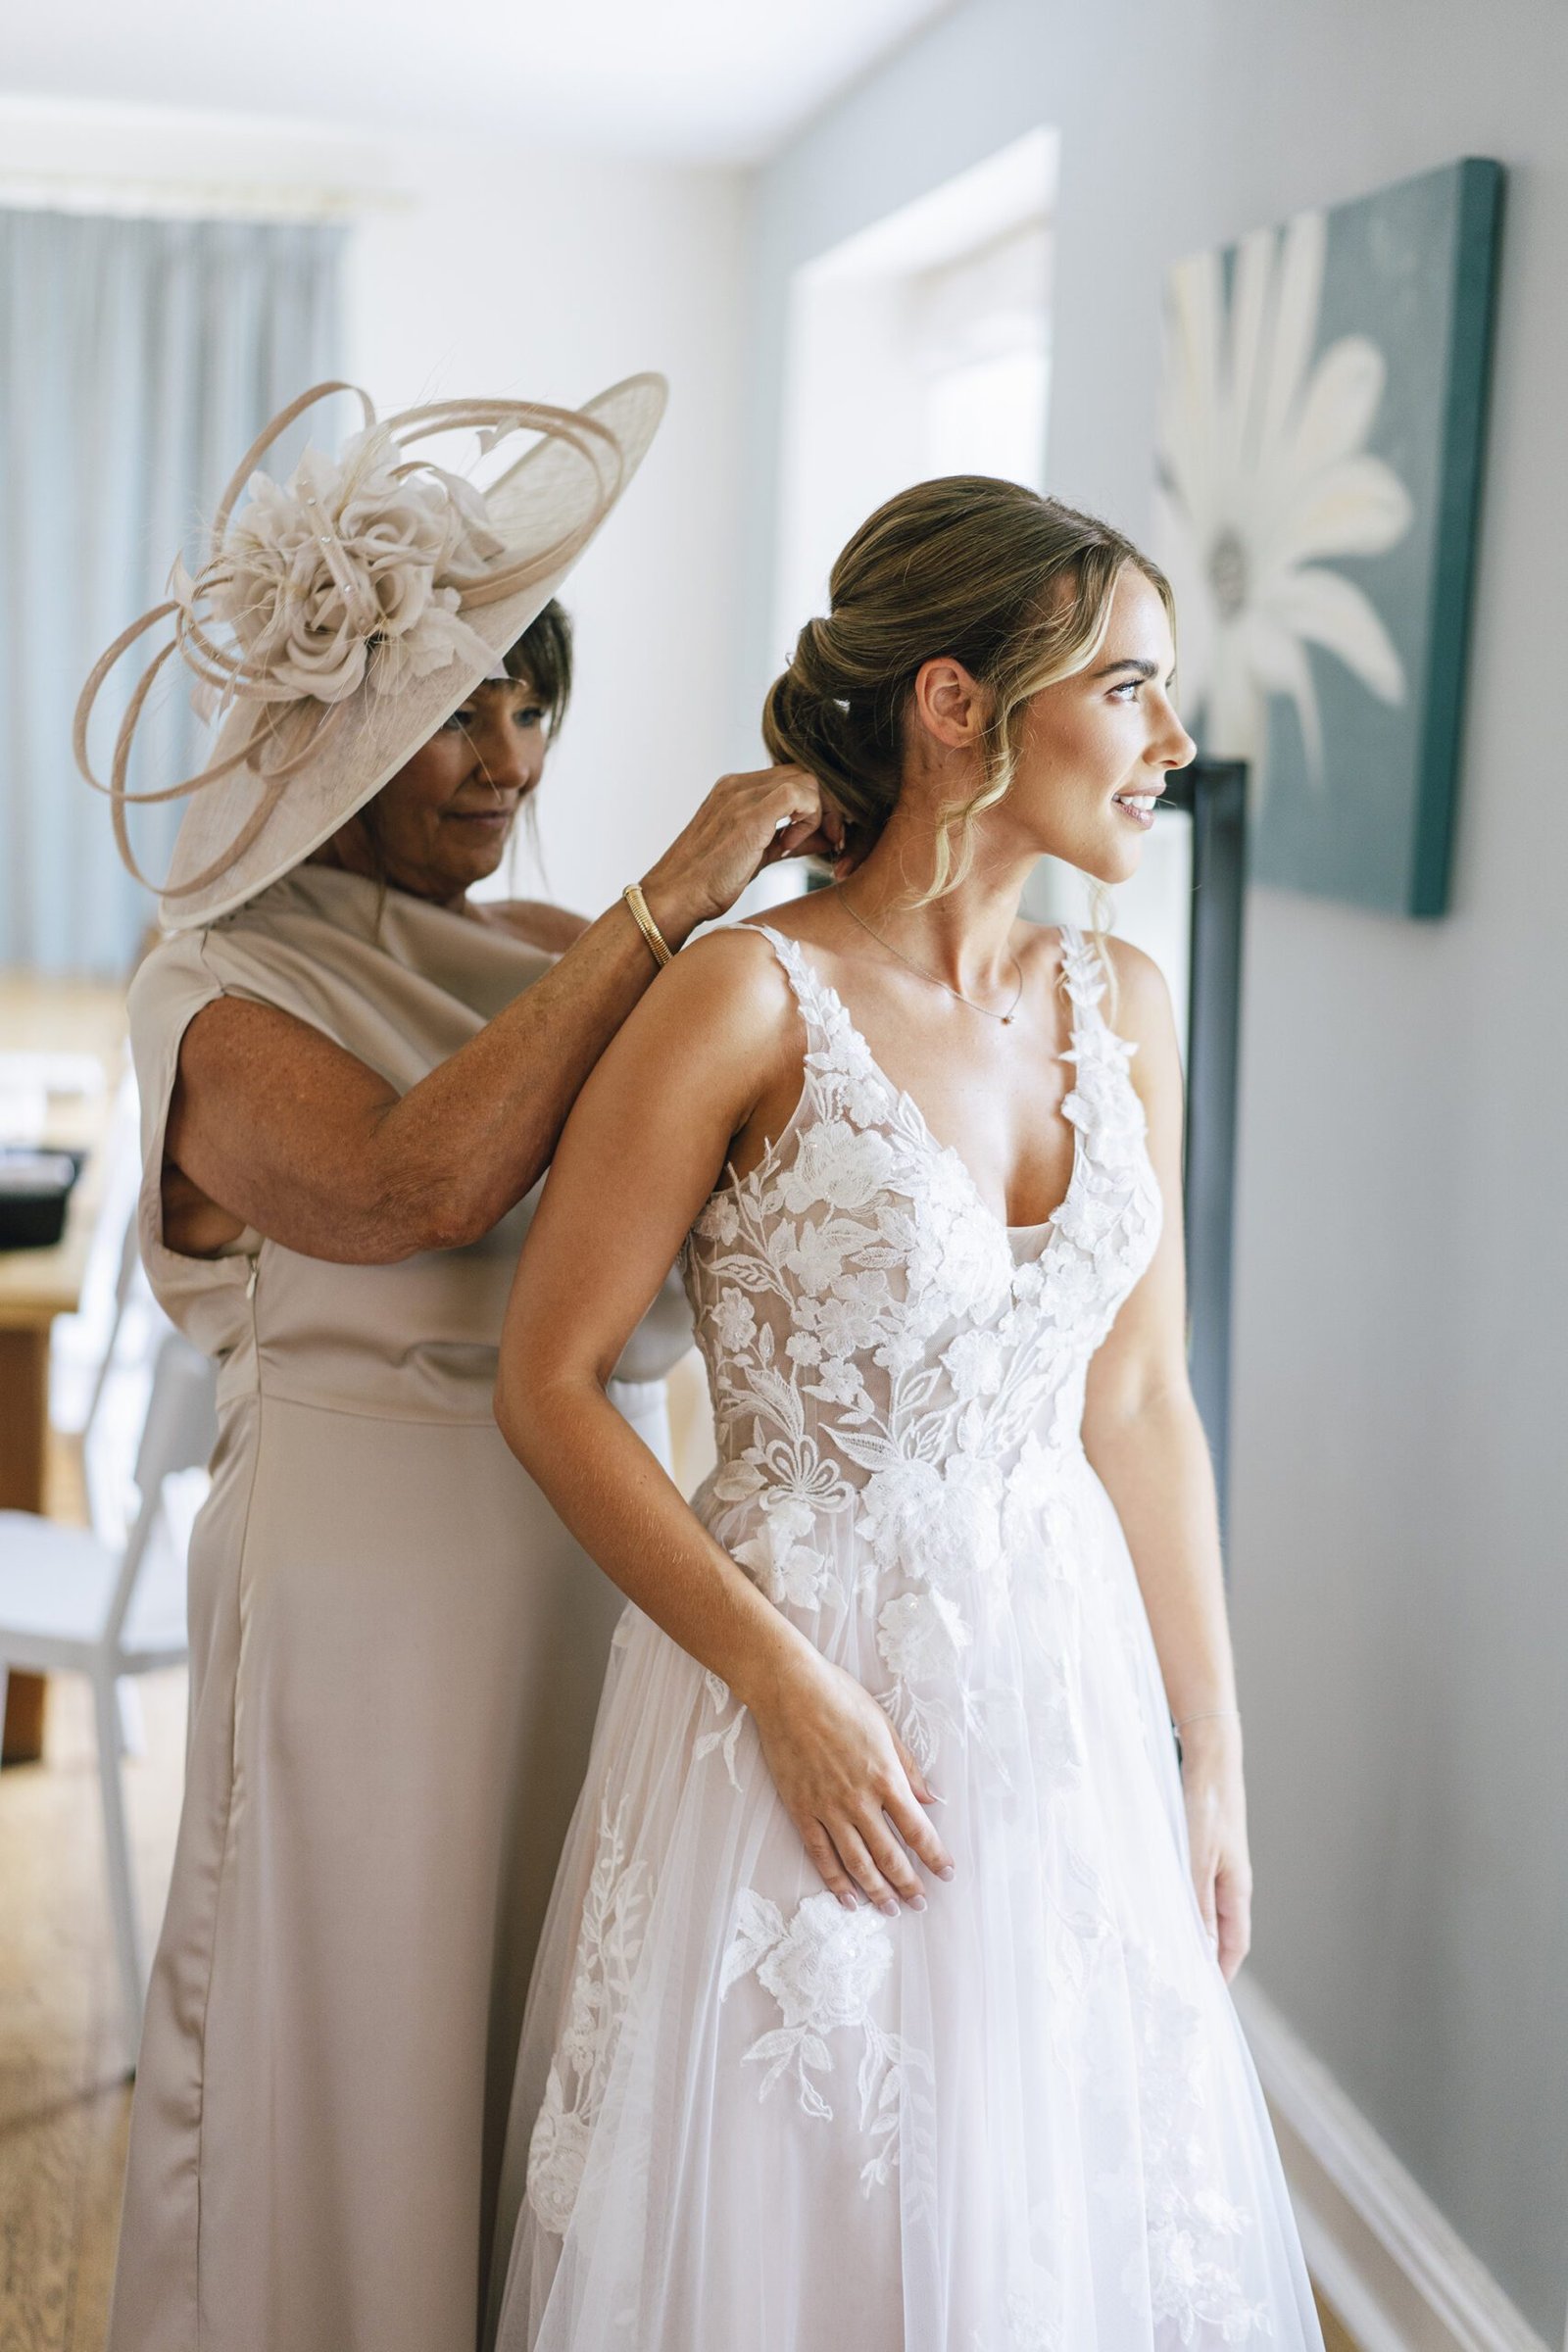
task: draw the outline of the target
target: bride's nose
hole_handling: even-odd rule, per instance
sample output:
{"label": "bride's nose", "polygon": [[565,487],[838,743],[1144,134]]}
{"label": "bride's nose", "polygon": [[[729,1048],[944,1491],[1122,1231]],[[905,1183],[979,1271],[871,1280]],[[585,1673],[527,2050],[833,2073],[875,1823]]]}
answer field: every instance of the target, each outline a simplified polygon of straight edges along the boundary
{"label": "bride's nose", "polygon": [[1172,708],[1169,716],[1169,725],[1161,742],[1158,756],[1161,764],[1170,769],[1180,769],[1188,765],[1197,756],[1197,745]]}

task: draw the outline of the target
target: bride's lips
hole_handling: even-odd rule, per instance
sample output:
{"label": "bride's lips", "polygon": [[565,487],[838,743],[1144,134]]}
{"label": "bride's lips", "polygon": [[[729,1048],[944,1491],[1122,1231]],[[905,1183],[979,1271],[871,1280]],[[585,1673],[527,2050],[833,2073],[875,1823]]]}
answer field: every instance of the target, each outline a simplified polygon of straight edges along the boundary
{"label": "bride's lips", "polygon": [[1137,793],[1123,793],[1112,796],[1112,803],[1124,815],[1141,829],[1151,829],[1154,820],[1154,806],[1164,789],[1161,785],[1143,789]]}

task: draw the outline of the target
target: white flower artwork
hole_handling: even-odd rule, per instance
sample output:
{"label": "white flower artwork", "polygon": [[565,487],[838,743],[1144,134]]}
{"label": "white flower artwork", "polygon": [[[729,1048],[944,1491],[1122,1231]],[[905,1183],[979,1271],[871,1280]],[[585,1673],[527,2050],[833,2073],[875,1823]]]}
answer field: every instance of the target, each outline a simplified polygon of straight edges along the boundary
{"label": "white flower artwork", "polygon": [[1182,261],[1169,274],[1153,552],[1170,576],[1178,606],[1183,700],[1209,756],[1249,760],[1261,785],[1269,700],[1286,696],[1297,713],[1309,779],[1323,775],[1322,727],[1307,648],[1315,646],[1342,664],[1381,703],[1398,707],[1409,691],[1403,662],[1372,600],[1330,560],[1383,555],[1406,536],[1414,514],[1410,492],[1391,466],[1367,448],[1388,379],[1384,353],[1366,333],[1346,334],[1317,351],[1329,222],[1321,210],[1242,239],[1227,288],[1223,257],[1212,250]]}

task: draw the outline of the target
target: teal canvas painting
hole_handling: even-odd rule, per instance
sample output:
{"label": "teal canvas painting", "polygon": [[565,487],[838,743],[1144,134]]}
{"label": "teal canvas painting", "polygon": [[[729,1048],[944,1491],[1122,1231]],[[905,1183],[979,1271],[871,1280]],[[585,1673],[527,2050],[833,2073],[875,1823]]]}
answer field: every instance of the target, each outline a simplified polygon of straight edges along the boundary
{"label": "teal canvas painting", "polygon": [[1447,904],[1502,175],[1495,162],[1469,158],[1342,206],[1312,211],[1178,264],[1167,274],[1154,548],[1177,592],[1183,711],[1204,753],[1250,762],[1253,874],[1256,879],[1412,916],[1440,915]]}

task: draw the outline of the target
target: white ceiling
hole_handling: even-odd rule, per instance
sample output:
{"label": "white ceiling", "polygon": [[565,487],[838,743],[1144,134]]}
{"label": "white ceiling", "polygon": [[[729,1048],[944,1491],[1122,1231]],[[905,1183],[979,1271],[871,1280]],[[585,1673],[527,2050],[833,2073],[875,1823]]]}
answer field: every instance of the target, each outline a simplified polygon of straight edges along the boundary
{"label": "white ceiling", "polygon": [[944,12],[953,0],[51,0],[0,10],[0,94],[236,112],[403,132],[421,122],[442,135],[575,146],[704,163],[758,160],[915,28]]}

